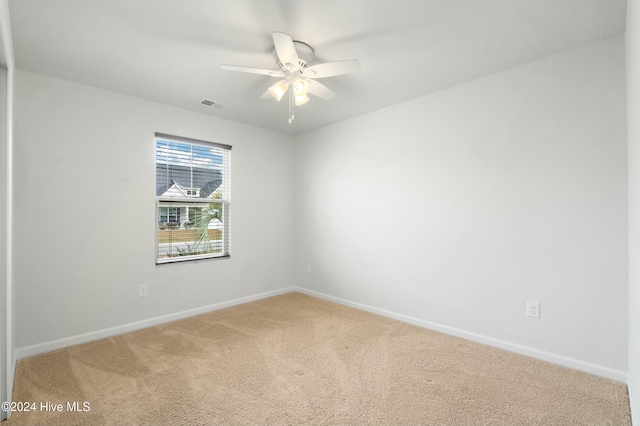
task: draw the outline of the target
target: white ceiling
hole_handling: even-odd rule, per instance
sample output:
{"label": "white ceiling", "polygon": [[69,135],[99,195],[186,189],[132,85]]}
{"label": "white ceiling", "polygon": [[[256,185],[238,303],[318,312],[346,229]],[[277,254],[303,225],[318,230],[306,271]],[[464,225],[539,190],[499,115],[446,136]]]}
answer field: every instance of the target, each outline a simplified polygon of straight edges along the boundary
{"label": "white ceiling", "polygon": [[[546,56],[616,35],[624,32],[626,0],[232,0],[9,0],[10,11],[17,68],[44,74],[191,110],[288,133],[297,133],[338,121],[449,87]],[[315,48],[315,63],[357,58],[363,66],[359,72],[321,80],[337,94],[329,101],[316,98],[296,110],[295,124],[288,125],[287,103],[258,99],[275,78],[220,70],[220,64],[276,69],[271,54],[273,31],[285,32]],[[218,110],[198,104],[205,97],[228,105],[226,109]]]}

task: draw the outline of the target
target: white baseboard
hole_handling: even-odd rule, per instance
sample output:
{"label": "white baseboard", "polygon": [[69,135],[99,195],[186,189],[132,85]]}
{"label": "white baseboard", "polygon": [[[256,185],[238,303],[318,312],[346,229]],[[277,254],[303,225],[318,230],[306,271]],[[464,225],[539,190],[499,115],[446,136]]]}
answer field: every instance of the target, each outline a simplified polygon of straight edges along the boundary
{"label": "white baseboard", "polygon": [[150,327],[165,323],[190,317],[197,315],[295,291],[312,296],[418,326],[517,353],[614,380],[627,383],[627,373],[622,371],[553,353],[471,332],[416,318],[336,297],[300,287],[287,287],[281,289],[227,301],[127,324],[33,345],[16,348],[14,361],[24,358],[59,349]]}
{"label": "white baseboard", "polygon": [[300,287],[294,287],[295,291],[312,296],[386,317],[429,329],[502,349],[560,365],[584,372],[618,381],[627,384],[627,372],[622,371],[553,353],[471,332],[416,318],[336,297]]}
{"label": "white baseboard", "polygon": [[630,378],[628,384],[628,390],[631,412],[631,416],[633,425],[640,425],[640,395],[636,395],[635,382]]}
{"label": "white baseboard", "polygon": [[28,346],[17,348],[16,353],[16,358],[20,359],[59,349],[78,344],[80,344],[113,336],[150,327],[165,323],[182,319],[205,313],[230,307],[267,298],[295,291],[295,287],[287,287],[281,289],[213,304],[162,316],[140,321],[73,336]]}

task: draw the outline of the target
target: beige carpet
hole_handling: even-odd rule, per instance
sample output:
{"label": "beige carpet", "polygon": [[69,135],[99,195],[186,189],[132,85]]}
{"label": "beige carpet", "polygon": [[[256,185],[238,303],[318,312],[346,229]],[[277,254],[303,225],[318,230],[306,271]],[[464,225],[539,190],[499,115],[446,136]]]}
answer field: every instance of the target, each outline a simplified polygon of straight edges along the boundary
{"label": "beige carpet", "polygon": [[[13,401],[36,401],[37,411],[14,413],[8,424],[229,425],[550,425],[631,425],[627,389],[623,384],[410,325],[296,293],[288,294],[33,357],[19,362]],[[40,412],[40,402],[63,403],[63,413]],[[67,412],[66,402],[90,403],[89,412]]]}

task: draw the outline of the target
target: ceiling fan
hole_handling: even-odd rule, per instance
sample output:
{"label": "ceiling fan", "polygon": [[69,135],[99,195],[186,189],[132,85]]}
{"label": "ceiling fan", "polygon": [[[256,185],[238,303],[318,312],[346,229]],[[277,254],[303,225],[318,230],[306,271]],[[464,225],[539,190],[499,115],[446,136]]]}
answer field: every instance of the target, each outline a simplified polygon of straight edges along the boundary
{"label": "ceiling fan", "polygon": [[272,53],[276,62],[277,70],[273,70],[229,65],[221,65],[222,69],[270,76],[280,78],[278,82],[270,86],[266,92],[262,95],[260,99],[269,99],[273,97],[279,102],[289,89],[289,125],[295,119],[293,107],[303,105],[309,101],[308,93],[323,99],[330,99],[336,95],[329,88],[315,80],[345,74],[360,69],[360,62],[354,59],[325,63],[309,66],[314,57],[314,51],[308,44],[298,41],[294,41],[289,35],[279,32],[272,32],[274,46]]}

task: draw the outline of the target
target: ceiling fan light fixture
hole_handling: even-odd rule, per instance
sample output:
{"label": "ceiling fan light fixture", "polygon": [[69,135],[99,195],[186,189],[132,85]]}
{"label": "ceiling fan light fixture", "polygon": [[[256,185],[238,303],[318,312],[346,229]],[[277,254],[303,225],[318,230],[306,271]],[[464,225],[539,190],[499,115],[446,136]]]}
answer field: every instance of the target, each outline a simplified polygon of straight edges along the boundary
{"label": "ceiling fan light fixture", "polygon": [[289,120],[291,125],[295,117],[294,112],[295,106],[305,105],[309,100],[308,94],[327,100],[332,98],[336,95],[327,87],[320,83],[316,79],[343,75],[360,69],[360,62],[354,59],[322,63],[310,66],[315,56],[313,49],[305,43],[293,40],[290,35],[280,32],[272,32],[273,44],[272,54],[276,63],[276,70],[230,65],[221,65],[222,69],[280,78],[281,80],[271,86],[261,95],[259,99],[270,99],[270,95],[279,102],[289,90],[288,96]]}
{"label": "ceiling fan light fixture", "polygon": [[269,87],[269,91],[274,98],[278,101],[280,101],[286,92],[288,88],[288,83],[284,80],[282,80]]}
{"label": "ceiling fan light fixture", "polygon": [[299,78],[297,78],[293,80],[293,87],[296,97],[300,96],[304,96],[309,92],[310,86],[309,81]]}
{"label": "ceiling fan light fixture", "polygon": [[310,99],[308,96],[304,95],[295,95],[295,104],[296,106],[300,106],[306,104]]}

